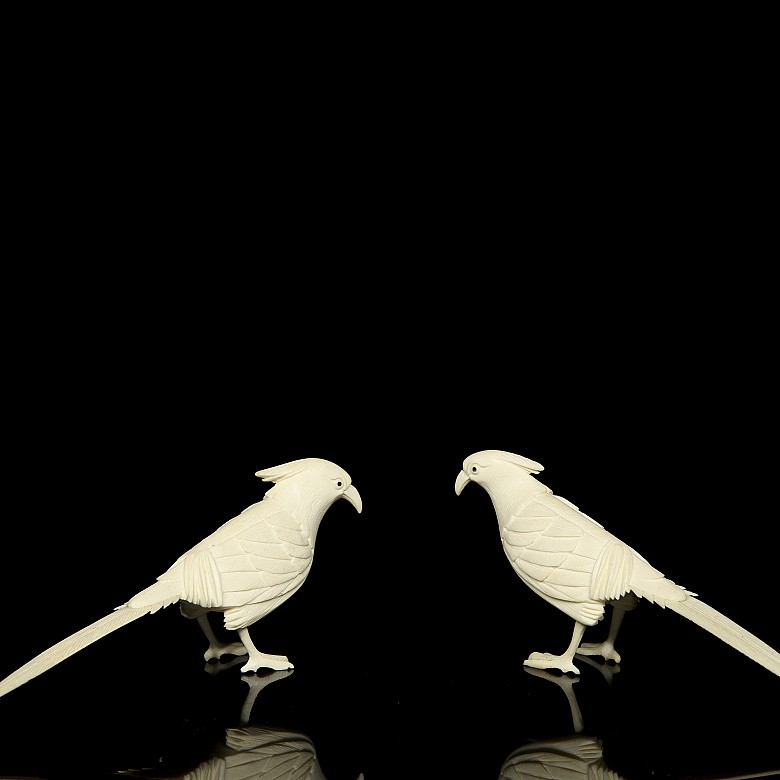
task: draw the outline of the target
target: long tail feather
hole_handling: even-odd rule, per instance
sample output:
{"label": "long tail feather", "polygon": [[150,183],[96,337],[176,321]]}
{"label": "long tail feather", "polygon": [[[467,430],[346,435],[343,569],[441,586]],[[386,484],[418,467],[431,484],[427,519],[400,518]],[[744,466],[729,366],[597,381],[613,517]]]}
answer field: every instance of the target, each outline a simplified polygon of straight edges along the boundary
{"label": "long tail feather", "polygon": [[4,695],[46,671],[96,641],[119,628],[153,611],[153,608],[139,608],[119,607],[118,609],[44,651],[5,678],[0,683],[0,696]]}
{"label": "long tail feather", "polygon": [[690,620],[719,638],[735,649],[742,653],[780,677],[780,653],[748,631],[710,606],[694,597],[690,596],[682,601],[670,601],[663,605],[667,607]]}

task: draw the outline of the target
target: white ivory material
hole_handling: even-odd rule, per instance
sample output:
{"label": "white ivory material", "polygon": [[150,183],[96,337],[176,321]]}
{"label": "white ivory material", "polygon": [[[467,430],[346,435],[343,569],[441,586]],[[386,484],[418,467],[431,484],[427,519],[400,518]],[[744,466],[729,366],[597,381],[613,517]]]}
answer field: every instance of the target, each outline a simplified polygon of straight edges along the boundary
{"label": "white ivory material", "polygon": [[[497,519],[503,549],[515,572],[533,592],[574,619],[574,631],[568,647],[561,655],[534,651],[523,663],[527,666],[580,674],[573,662],[574,654],[600,655],[607,659],[621,660],[613,645],[624,612],[636,606],[636,598],[643,598],[679,613],[780,677],[780,653],[733,621],[698,599],[696,595],[667,578],[638,553],[568,501],[556,495],[533,476],[544,469],[541,464],[510,452],[485,449],[466,458],[455,482],[457,496],[472,481],[483,487],[491,498]],[[580,644],[585,629],[601,621],[608,603],[615,607],[608,639],[598,644]]]}
{"label": "white ivory material", "polygon": [[[209,641],[209,647],[203,657],[207,660],[227,654],[249,655],[241,671],[255,671],[260,667],[280,670],[294,668],[288,657],[261,653],[251,642],[247,629],[292,596],[303,585],[312,564],[317,531],[324,514],[337,499],[344,498],[360,513],[362,509],[362,500],[349,475],[334,462],[308,457],[255,473],[265,481],[274,483],[261,500],[242,511],[184,554],[150,586],[138,593],[110,614],[46,650],[0,682],[0,696],[4,695],[113,631],[141,617],[178,602],[182,613],[189,618],[197,619]],[[218,642],[205,617],[211,612],[223,613],[225,627],[238,632],[242,642],[225,644]]]}

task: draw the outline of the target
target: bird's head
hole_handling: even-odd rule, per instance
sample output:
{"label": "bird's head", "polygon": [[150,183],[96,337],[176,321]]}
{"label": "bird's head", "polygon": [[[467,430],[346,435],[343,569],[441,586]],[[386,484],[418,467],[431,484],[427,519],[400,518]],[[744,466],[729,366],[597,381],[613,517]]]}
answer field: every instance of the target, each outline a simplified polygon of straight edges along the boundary
{"label": "bird's head", "polygon": [[337,499],[344,498],[356,509],[358,513],[362,512],[362,500],[349,475],[346,471],[333,462],[318,458],[307,458],[289,462],[269,469],[257,471],[255,475],[266,481],[275,483],[274,487],[266,494],[278,498],[284,498],[283,502],[287,508],[295,512],[322,516]]}
{"label": "bird's head", "polygon": [[463,467],[457,476],[455,484],[456,495],[460,495],[465,486],[471,482],[481,485],[492,495],[499,490],[504,484],[515,485],[520,474],[526,475],[540,473],[543,469],[542,465],[525,457],[509,452],[498,450],[484,450],[472,454],[463,461]]}

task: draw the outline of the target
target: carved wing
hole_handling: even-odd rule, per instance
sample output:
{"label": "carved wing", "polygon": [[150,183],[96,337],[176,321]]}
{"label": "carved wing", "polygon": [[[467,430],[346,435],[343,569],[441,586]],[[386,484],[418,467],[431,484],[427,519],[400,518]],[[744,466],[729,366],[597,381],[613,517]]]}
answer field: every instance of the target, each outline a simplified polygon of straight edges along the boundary
{"label": "carved wing", "polygon": [[538,496],[512,513],[501,533],[505,553],[522,580],[541,595],[553,600],[585,604],[590,601],[617,598],[629,589],[635,552],[568,501],[548,492]]}
{"label": "carved wing", "polygon": [[177,562],[158,579],[178,581],[182,599],[197,605],[210,608],[231,608],[286,598],[298,589],[305,579],[311,564],[313,552],[312,546],[296,519],[274,502],[261,501],[245,510],[179,558]]}
{"label": "carved wing", "polygon": [[274,600],[293,593],[304,581],[312,563],[313,549],[310,540],[306,537],[296,519],[285,511],[281,510],[246,528],[231,539],[210,549],[220,574],[223,596],[222,606],[234,607]]}

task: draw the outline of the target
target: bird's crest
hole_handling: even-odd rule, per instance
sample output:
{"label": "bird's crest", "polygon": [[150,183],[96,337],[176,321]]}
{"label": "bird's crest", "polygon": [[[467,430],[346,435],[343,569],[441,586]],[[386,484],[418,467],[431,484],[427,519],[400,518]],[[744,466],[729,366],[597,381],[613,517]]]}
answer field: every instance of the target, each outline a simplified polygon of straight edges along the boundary
{"label": "bird's crest", "polygon": [[496,451],[496,453],[501,459],[522,467],[531,473],[538,473],[544,470],[544,467],[539,463],[519,455],[505,451]]}
{"label": "bird's crest", "polygon": [[256,476],[261,478],[265,482],[276,482],[296,475],[304,471],[306,467],[309,463],[311,459],[301,459],[282,464],[278,466],[262,470],[256,472]]}

